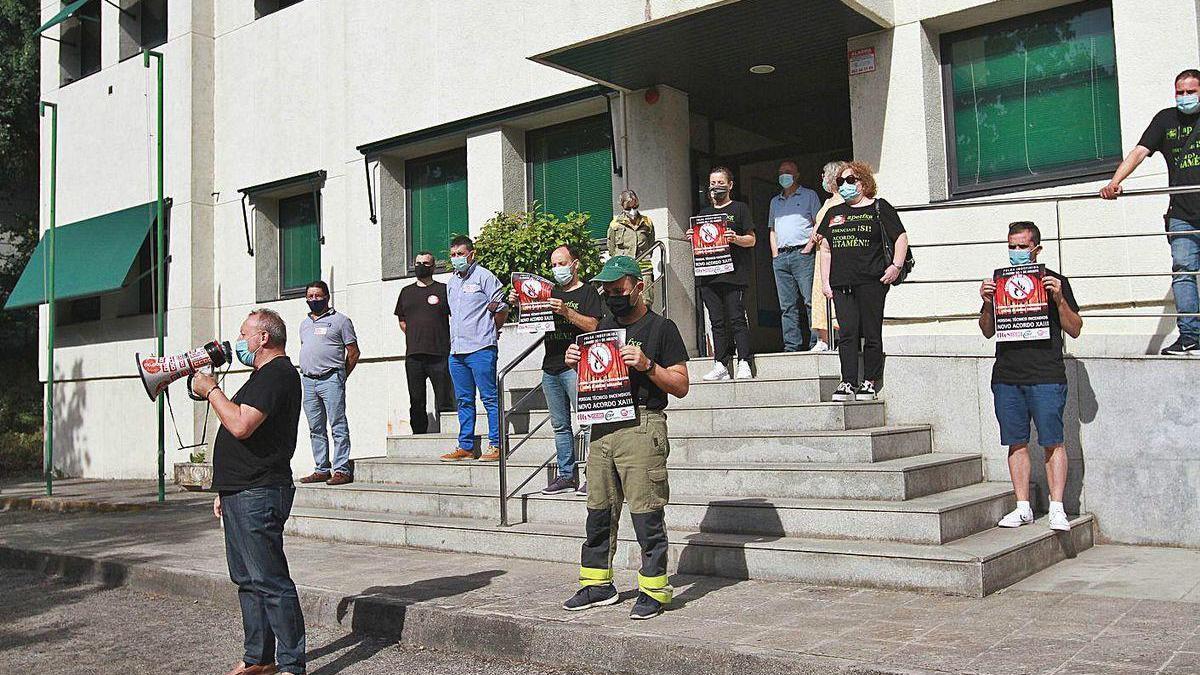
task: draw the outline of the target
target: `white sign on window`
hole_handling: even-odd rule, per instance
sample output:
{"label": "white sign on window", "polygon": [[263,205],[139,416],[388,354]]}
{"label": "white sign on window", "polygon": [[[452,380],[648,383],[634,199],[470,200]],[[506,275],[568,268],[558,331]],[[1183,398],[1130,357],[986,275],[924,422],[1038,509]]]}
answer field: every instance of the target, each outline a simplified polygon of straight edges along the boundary
{"label": "white sign on window", "polygon": [[849,67],[849,75],[857,75],[876,71],[876,56],[874,47],[868,47],[849,51],[848,55]]}

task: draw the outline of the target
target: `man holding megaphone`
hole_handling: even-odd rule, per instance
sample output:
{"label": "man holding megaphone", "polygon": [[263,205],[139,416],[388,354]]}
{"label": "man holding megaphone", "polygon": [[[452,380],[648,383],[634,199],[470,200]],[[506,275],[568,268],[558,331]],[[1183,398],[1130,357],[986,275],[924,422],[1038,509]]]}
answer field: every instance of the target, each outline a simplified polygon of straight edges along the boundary
{"label": "man holding megaphone", "polygon": [[212,490],[219,492],[212,505],[215,516],[222,519],[230,577],[237,586],[245,634],[245,654],[229,675],[277,672],[305,673],[305,632],[302,612],[283,548],[283,526],[289,516],[295,492],[290,464],[295,449],[301,402],[301,383],[297,370],[285,353],[287,328],[278,314],[270,309],[255,309],[242,324],[234,350],[239,361],[253,370],[247,382],[229,399],[212,376],[202,372],[194,373],[192,391],[209,402],[222,424],[214,442]]}

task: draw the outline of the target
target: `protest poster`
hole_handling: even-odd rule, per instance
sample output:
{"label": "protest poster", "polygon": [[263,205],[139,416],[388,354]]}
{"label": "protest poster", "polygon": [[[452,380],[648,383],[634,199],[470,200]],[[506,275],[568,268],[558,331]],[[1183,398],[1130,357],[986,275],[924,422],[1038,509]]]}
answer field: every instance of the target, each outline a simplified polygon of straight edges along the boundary
{"label": "protest poster", "polygon": [[1038,263],[996,269],[993,274],[995,285],[993,306],[997,341],[1002,342],[1034,340],[1050,339],[1050,326],[1048,297],[1044,282],[1046,266]]}
{"label": "protest poster", "polygon": [[578,366],[577,405],[577,423],[582,424],[597,424],[631,420],[635,418],[634,404],[628,367],[621,358],[620,352],[625,343],[625,329],[608,329],[579,335],[575,340],[582,353]]}
{"label": "protest poster", "polygon": [[691,217],[690,221],[694,263],[694,276],[710,276],[733,271],[734,265],[730,247],[725,234],[730,231],[726,214],[717,213]]}
{"label": "protest poster", "polygon": [[550,304],[551,293],[554,286],[552,282],[540,276],[528,273],[514,272],[511,279],[518,296],[519,313],[518,318],[518,331],[526,333],[537,333],[555,330],[555,317]]}

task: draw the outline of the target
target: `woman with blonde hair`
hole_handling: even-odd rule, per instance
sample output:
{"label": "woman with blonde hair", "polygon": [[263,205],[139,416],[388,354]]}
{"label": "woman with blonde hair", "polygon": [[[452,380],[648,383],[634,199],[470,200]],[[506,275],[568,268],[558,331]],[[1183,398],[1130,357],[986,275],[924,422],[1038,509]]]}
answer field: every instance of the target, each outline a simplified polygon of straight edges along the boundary
{"label": "woman with blonde hair", "polygon": [[[818,339],[811,352],[828,352],[832,344],[829,331],[830,319],[828,300],[823,294],[823,282],[821,273],[823,254],[820,245],[820,236],[815,234],[810,243],[818,249],[815,267],[817,271],[813,276],[812,297],[812,310],[810,318],[810,326],[817,333]],[[824,165],[820,178],[822,189],[830,195],[824,202],[815,219],[817,226],[821,223],[829,209],[844,202],[837,190],[836,180],[844,161],[830,161]]]}
{"label": "woman with blonde hair", "polygon": [[[833,299],[840,325],[838,344],[842,380],[833,394],[833,401],[867,401],[877,399],[877,384],[883,373],[883,354],[882,333],[885,299],[890,286],[900,278],[907,255],[908,237],[894,207],[877,196],[877,187],[872,168],[864,162],[852,161],[842,165],[835,182],[839,193],[846,203],[829,208],[819,227],[823,257],[821,268],[824,297]],[[861,383],[858,376],[859,343],[861,338],[864,366]]]}
{"label": "woman with blonde hair", "polygon": [[607,250],[610,258],[621,255],[628,256],[638,260],[645,286],[644,297],[647,305],[652,305],[653,263],[650,257],[639,259],[639,257],[651,249],[655,242],[654,226],[652,220],[639,210],[640,202],[636,192],[626,189],[619,194],[619,204],[622,211],[614,215],[607,232]]}

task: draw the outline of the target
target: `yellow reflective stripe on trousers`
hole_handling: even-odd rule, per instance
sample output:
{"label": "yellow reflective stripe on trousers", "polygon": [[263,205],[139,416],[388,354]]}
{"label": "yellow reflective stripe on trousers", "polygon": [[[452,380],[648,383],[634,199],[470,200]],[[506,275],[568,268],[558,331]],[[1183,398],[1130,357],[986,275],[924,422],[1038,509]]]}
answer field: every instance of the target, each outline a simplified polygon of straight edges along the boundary
{"label": "yellow reflective stripe on trousers", "polygon": [[672,601],[674,589],[669,585],[668,577],[664,575],[653,577],[646,577],[639,573],[638,576],[639,590],[645,593],[657,601],[663,604],[668,604]]}
{"label": "yellow reflective stripe on trousers", "polygon": [[579,574],[579,581],[581,586],[600,585],[612,583],[613,573],[611,569],[590,568],[581,566]]}

